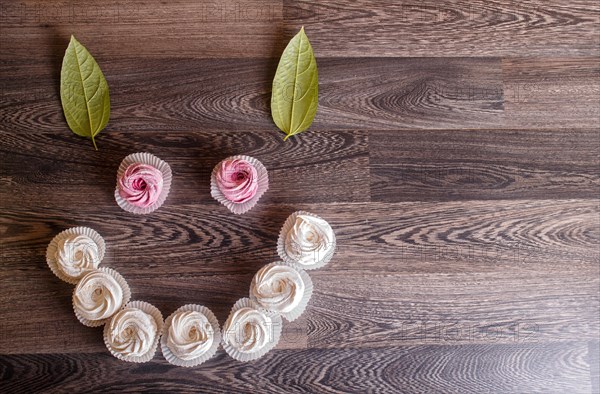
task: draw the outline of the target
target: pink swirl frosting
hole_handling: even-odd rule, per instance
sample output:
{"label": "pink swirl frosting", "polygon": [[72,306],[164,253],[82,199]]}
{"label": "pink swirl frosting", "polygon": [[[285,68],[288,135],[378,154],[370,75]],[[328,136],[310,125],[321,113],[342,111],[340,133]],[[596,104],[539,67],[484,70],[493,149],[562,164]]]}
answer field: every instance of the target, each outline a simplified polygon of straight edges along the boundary
{"label": "pink swirl frosting", "polygon": [[137,207],[145,208],[152,205],[158,200],[163,188],[163,176],[161,171],[152,166],[139,163],[133,163],[127,167],[120,179],[118,180],[119,190],[119,195],[129,203]]}
{"label": "pink swirl frosting", "polygon": [[243,203],[252,199],[256,194],[258,190],[258,180],[257,169],[248,161],[240,159],[224,160],[220,163],[220,167],[216,175],[216,182],[219,189],[227,199],[235,203]]}

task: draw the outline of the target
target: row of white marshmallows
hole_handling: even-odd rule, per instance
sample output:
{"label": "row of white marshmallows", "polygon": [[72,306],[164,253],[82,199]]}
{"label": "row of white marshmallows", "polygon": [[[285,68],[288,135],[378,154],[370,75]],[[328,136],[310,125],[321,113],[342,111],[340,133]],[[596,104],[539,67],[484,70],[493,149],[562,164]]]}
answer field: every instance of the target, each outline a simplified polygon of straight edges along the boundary
{"label": "row of white marshmallows", "polygon": [[160,340],[163,354],[171,364],[189,367],[199,365],[213,356],[221,343],[228,354],[239,361],[251,361],[264,355],[278,343],[282,327],[282,317],[291,322],[302,314],[312,294],[312,282],[306,271],[324,266],[331,260],[336,246],[335,236],[329,224],[318,216],[302,211],[298,211],[289,216],[280,232],[277,249],[282,261],[268,264],[259,270],[252,281],[248,298],[242,298],[235,304],[221,332],[217,320],[212,312],[204,306],[189,304],[178,309],[164,321],[161,313],[157,308],[143,301],[130,301],[131,292],[125,279],[116,271],[106,267],[97,268],[105,253],[105,242],[95,230],[84,227],[71,228],[60,233],[50,243],[47,250],[47,262],[53,272],[61,279],[76,286],[73,295],[73,305],[76,316],[84,325],[92,327],[104,325],[104,340],[107,347],[114,356],[125,361],[144,362],[153,358]]}

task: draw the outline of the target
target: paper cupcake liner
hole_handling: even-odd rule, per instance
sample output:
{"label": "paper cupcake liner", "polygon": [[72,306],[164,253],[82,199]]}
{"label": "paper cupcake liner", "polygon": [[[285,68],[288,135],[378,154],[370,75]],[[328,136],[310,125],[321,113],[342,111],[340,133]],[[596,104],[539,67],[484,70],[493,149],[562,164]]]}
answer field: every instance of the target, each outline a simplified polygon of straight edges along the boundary
{"label": "paper cupcake liner", "polygon": [[[118,205],[125,211],[136,214],[148,214],[154,211],[163,205],[170,191],[172,180],[172,172],[170,166],[164,161],[149,153],[144,152],[131,154],[124,158],[119,167],[117,174],[117,185],[115,189],[115,198]],[[154,204],[144,208],[135,206],[131,204],[120,196],[119,191],[118,181],[129,166],[135,163],[139,163],[152,166],[158,169],[163,174],[163,187],[158,199]]]}
{"label": "paper cupcake liner", "polygon": [[125,279],[116,271],[107,267],[102,267],[97,270],[106,273],[113,277],[118,283],[121,287],[123,292],[123,300],[121,304],[113,314],[109,317],[104,319],[98,320],[90,320],[82,316],[79,311],[76,307],[74,303],[74,299],[76,287],[73,292],[72,303],[73,309],[78,320],[84,325],[90,327],[97,327],[103,325],[111,319],[113,315],[120,311],[130,300],[131,296],[130,288]]}
{"label": "paper cupcake liner", "polygon": [[269,266],[274,266],[278,265],[289,266],[298,272],[305,286],[303,295],[299,303],[295,308],[288,312],[280,312],[269,310],[267,306],[262,305],[253,294],[254,280],[252,280],[249,293],[250,295],[250,299],[258,304],[262,308],[270,312],[279,314],[289,322],[296,320],[305,310],[313,292],[313,284],[311,278],[305,270],[298,268],[295,264],[291,264],[284,262],[276,262],[266,265]]}
{"label": "paper cupcake liner", "polygon": [[146,362],[152,359],[156,352],[164,324],[163,317],[159,309],[149,303],[142,301],[129,301],[123,309],[131,307],[139,309],[152,316],[157,324],[157,333],[152,346],[148,352],[141,356],[127,356],[114,351],[109,344],[108,339],[108,335],[110,327],[110,323],[104,326],[104,341],[107,348],[113,356],[121,360],[129,362],[140,363]]}
{"label": "paper cupcake liner", "polygon": [[328,252],[317,262],[314,264],[308,265],[300,264],[293,258],[286,253],[285,248],[285,240],[287,235],[294,225],[297,215],[305,215],[324,220],[324,219],[314,214],[304,211],[296,211],[289,216],[284,223],[280,231],[277,246],[277,252],[283,261],[294,266],[299,269],[306,270],[311,270],[321,268],[327,264],[332,258],[335,252],[336,246],[336,237],[334,232],[332,230],[333,239],[331,240],[332,246]]}
{"label": "paper cupcake liner", "polygon": [[242,214],[248,211],[254,207],[262,196],[268,189],[269,183],[267,170],[261,162],[252,157],[244,155],[238,155],[229,157],[223,160],[232,160],[239,159],[247,161],[255,167],[257,171],[258,181],[258,188],[254,197],[245,203],[235,203],[227,199],[223,194],[219,188],[216,181],[216,176],[222,161],[217,164],[214,168],[211,175],[211,193],[212,197],[225,206],[232,212],[235,214]]}
{"label": "paper cupcake liner", "polygon": [[239,361],[245,362],[255,360],[265,355],[269,351],[276,346],[280,339],[282,330],[282,323],[281,315],[267,311],[256,303],[248,298],[241,298],[234,305],[227,320],[228,321],[235,312],[240,309],[246,307],[250,307],[258,310],[265,314],[272,319],[271,332],[271,339],[265,347],[254,353],[244,353],[239,351],[226,341],[225,323],[223,327],[222,338],[223,347],[227,353],[233,358]]}
{"label": "paper cupcake liner", "polygon": [[[176,366],[189,367],[195,367],[207,361],[215,355],[221,342],[221,330],[217,319],[210,309],[204,306],[192,304],[188,304],[179,308],[168,317],[165,321],[163,333],[161,340],[161,348],[163,355],[168,362]],[[168,332],[175,314],[187,311],[192,311],[199,312],[206,316],[214,331],[214,336],[212,345],[203,355],[191,360],[184,360],[177,357],[170,349],[167,344],[168,340]]]}
{"label": "paper cupcake liner", "polygon": [[57,260],[55,256],[58,249],[58,242],[68,236],[75,235],[84,235],[89,237],[97,244],[99,253],[99,261],[101,262],[105,255],[106,247],[104,239],[100,235],[99,233],[92,229],[87,227],[75,227],[63,231],[58,234],[52,239],[47,248],[46,255],[46,260],[49,267],[54,274],[60,279],[71,284],[76,285],[85,272],[78,278],[76,278],[69,276],[59,269]]}

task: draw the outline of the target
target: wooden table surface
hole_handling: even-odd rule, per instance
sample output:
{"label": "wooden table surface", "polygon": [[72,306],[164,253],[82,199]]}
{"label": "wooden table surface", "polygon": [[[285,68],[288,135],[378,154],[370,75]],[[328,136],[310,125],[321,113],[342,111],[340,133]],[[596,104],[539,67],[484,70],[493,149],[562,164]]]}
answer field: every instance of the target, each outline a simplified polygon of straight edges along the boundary
{"label": "wooden table surface", "polygon": [[[1,266],[0,319],[0,392],[167,391],[250,392],[437,392],[598,393],[599,375],[600,7],[594,0],[484,1],[272,0],[75,1],[3,0],[1,4],[0,202]],[[276,237],[285,218],[298,208],[311,211],[330,221],[338,237],[338,253],[327,267],[310,273],[316,289],[303,317],[285,325],[281,344],[259,361],[243,364],[223,353],[193,370],[169,365],[159,353],[147,364],[128,364],[112,357],[103,344],[101,330],[82,326],[70,307],[72,287],[54,276],[45,263],[45,247],[58,232],[78,224],[99,230],[109,247],[104,264],[119,271],[129,281],[135,298],[156,304],[165,316],[186,303],[205,304],[224,322],[234,301],[247,295],[250,280],[259,267],[276,259]],[[303,25],[317,55],[320,80],[320,108],[310,130],[285,142],[272,122],[269,103],[272,80],[282,49]],[[60,65],[71,33],[96,57],[111,87],[112,114],[109,125],[97,138],[99,150],[67,129],[59,98]],[[169,162],[175,175],[172,190],[163,208],[140,218],[122,211],[114,201],[115,173],[123,156],[145,150]],[[261,160],[270,171],[270,189],[256,208],[239,218],[209,197],[209,175],[215,163],[231,154],[248,154]]]}

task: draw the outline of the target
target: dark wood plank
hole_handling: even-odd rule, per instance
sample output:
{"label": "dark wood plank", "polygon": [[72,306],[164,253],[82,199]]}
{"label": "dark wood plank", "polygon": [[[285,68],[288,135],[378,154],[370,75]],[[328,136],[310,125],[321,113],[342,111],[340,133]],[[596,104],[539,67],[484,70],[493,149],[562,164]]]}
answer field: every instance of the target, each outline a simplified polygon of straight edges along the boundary
{"label": "dark wood plank", "polygon": [[145,390],[154,391],[208,391],[217,393],[246,392],[298,393],[305,392],[349,393],[379,392],[383,393],[414,392],[591,392],[590,366],[587,362],[587,343],[572,342],[560,344],[535,344],[444,346],[411,346],[372,350],[327,350],[273,351],[260,360],[244,364],[232,361],[223,353],[201,367],[188,369],[174,367],[159,359],[146,364],[136,365],[121,362],[106,354],[48,355],[20,355],[0,357],[1,388],[5,392],[117,391],[121,392]]}
{"label": "dark wood plank", "polygon": [[534,129],[547,128],[551,129],[560,128],[572,129],[577,128],[597,128],[600,123],[600,61],[598,57],[591,58],[561,58],[557,59],[547,58],[513,58],[503,59],[503,66],[505,125],[509,128],[525,128]]}
{"label": "dark wood plank", "polygon": [[[368,139],[366,133],[361,131],[344,131],[302,134],[289,141],[283,142],[283,133],[276,131],[245,131],[239,130],[172,132],[156,131],[143,133],[133,132],[106,131],[97,138],[100,150],[94,151],[89,139],[78,137],[66,129],[59,133],[0,133],[0,159],[3,163],[0,196],[5,206],[16,206],[35,195],[35,205],[60,207],[65,198],[83,203],[108,204],[113,201],[117,169],[122,159],[135,151],[152,153],[169,163],[174,174],[173,184],[167,204],[212,204],[215,208],[220,205],[210,196],[210,173],[220,160],[235,154],[246,154],[260,159],[269,171],[270,187],[261,202],[365,202],[370,200]],[[59,194],[56,189],[57,184],[61,185]]]}
{"label": "dark wood plank", "polygon": [[319,55],[324,56],[401,56],[523,56],[582,56],[599,54],[600,38],[598,34],[599,8],[590,1],[576,1],[566,4],[558,0],[544,1],[540,0],[452,1],[441,2],[433,0],[386,2],[374,0],[309,1],[284,0],[284,18],[287,23],[285,31],[290,33],[304,25]]}
{"label": "dark wood plank", "polygon": [[[369,130],[426,129],[516,129],[597,128],[600,117],[600,83],[597,77],[600,67],[597,58],[577,59],[516,59],[508,60],[473,58],[333,59],[319,58],[320,90],[320,106],[314,123],[308,133],[326,130],[352,129]],[[271,120],[269,105],[272,81],[277,59],[204,60],[200,59],[153,59],[97,57],[111,86],[112,110],[110,123],[105,132],[113,130],[144,132],[150,131],[229,130],[277,130]],[[49,131],[64,132],[66,128],[58,95],[60,56],[44,62],[21,61],[0,66],[4,77],[1,84],[3,101],[0,105],[0,128],[5,132],[36,133]]]}
{"label": "dark wood plank", "polygon": [[600,152],[600,130],[556,130],[550,131],[532,131],[524,130],[504,131],[492,130],[480,133],[453,131],[408,131],[400,132],[386,131],[369,133],[371,181],[371,197],[373,201],[389,202],[412,201],[429,201],[521,199],[584,198],[597,199],[600,188],[599,156]]}
{"label": "dark wood plank", "polygon": [[[569,2],[530,0],[526,1],[502,0],[491,2],[482,0],[467,2],[404,1],[391,4],[374,0],[350,1],[291,1],[269,0],[202,2],[179,0],[158,5],[151,5],[141,0],[130,1],[125,4],[115,2],[95,6],[74,2],[61,3],[32,0],[25,2],[10,0],[2,3],[2,45],[13,58],[28,59],[63,50],[59,41],[74,33],[85,42],[96,42],[95,53],[117,57],[138,53],[142,56],[161,57],[165,56],[208,58],[254,57],[273,57],[280,53],[288,39],[304,24],[319,56],[337,57],[392,56],[521,56],[526,49],[528,56],[569,56],[598,55],[599,40],[597,26],[599,19],[599,9],[588,1]],[[45,48],[38,52],[28,51],[30,47]]]}
{"label": "dark wood plank", "polygon": [[[549,269],[568,270],[575,264],[578,269],[597,268],[599,256],[597,246],[600,236],[597,200],[473,201],[440,203],[358,204],[274,205],[261,203],[243,217],[231,215],[226,209],[215,204],[177,205],[167,204],[148,217],[139,218],[120,210],[116,203],[71,205],[73,200],[65,200],[61,206],[13,209],[1,216],[3,272],[47,270],[44,257],[47,244],[61,230],[78,225],[90,226],[98,230],[109,243],[107,258],[136,277],[150,278],[154,275],[250,274],[266,260],[276,258],[275,248],[277,235],[286,217],[296,209],[304,209],[321,215],[331,223],[337,235],[338,247],[335,261],[330,268],[334,271],[341,270],[340,275],[349,275],[349,270],[358,273],[399,273],[408,274],[486,272],[521,270],[525,272],[545,266]],[[167,266],[162,261],[169,256],[177,260]],[[150,262],[158,262],[150,272],[145,270]],[[365,259],[378,262],[373,265],[363,264]]]}
{"label": "dark wood plank", "polygon": [[[478,129],[496,127],[503,122],[502,93],[502,68],[500,59],[491,58],[415,59],[333,59],[319,58],[320,98],[319,109],[314,123],[306,134],[313,135],[318,131],[348,129],[369,130],[411,128],[445,129],[450,128]],[[111,88],[111,119],[106,131],[167,132],[197,130],[268,130],[277,131],[270,114],[270,97],[277,59],[230,59],[224,60],[120,58],[97,56]],[[66,124],[62,114],[58,93],[60,57],[51,62],[41,63],[26,61],[1,67],[4,76],[3,102],[0,106],[0,129],[15,133],[66,132]]]}
{"label": "dark wood plank", "polygon": [[[84,45],[89,45],[93,54],[112,58],[128,56],[135,53],[141,57],[187,57],[214,58],[273,57],[282,52],[288,38],[282,35],[282,0],[251,0],[247,1],[225,0],[202,2],[191,0],[176,0],[162,3],[139,0],[93,4],[71,1],[64,2],[31,0],[25,1],[3,0],[0,21],[2,25],[2,59],[27,59],[39,59],[63,53],[70,34],[75,34]],[[36,48],[40,50],[32,51],[27,48]]]}
{"label": "dark wood plank", "polygon": [[[545,275],[536,270],[532,273],[507,273],[501,270],[485,273],[406,275],[392,273],[340,275],[333,272],[319,273],[314,276],[316,293],[308,313],[308,345],[312,348],[365,348],[399,346],[410,344],[537,343],[555,341],[571,341],[574,337],[595,341],[600,335],[597,290],[600,284],[597,268],[578,269],[576,273],[550,268]],[[369,259],[364,259],[364,264],[375,264]],[[437,264],[449,264],[446,260]]]}

